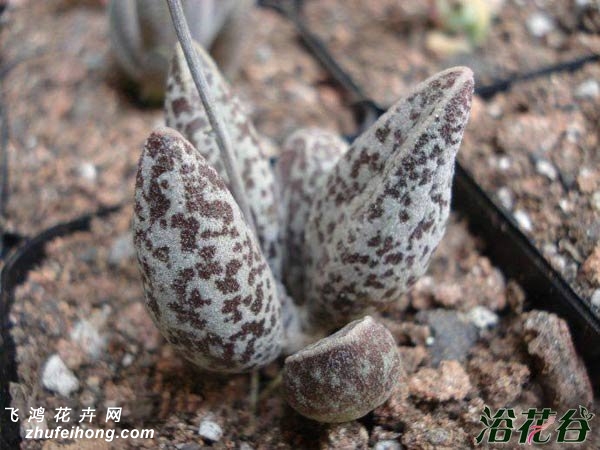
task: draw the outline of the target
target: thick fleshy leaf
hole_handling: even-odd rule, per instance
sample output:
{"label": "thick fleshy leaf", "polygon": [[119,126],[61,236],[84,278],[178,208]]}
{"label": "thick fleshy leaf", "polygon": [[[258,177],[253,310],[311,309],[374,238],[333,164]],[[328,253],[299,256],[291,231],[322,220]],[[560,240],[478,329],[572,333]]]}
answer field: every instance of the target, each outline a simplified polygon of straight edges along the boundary
{"label": "thick fleshy leaf", "polygon": [[396,300],[425,272],[432,254],[443,235],[449,210],[455,158],[469,114],[473,87],[473,77],[470,68],[456,67],[442,72],[421,83],[387,112],[355,141],[328,176],[325,184],[314,199],[305,233],[307,250],[312,256],[306,279],[306,291],[315,319],[330,325],[343,323],[351,318],[363,315],[371,308],[379,309]]}
{"label": "thick fleshy leaf", "polygon": [[363,416],[387,400],[404,373],[396,343],[389,330],[368,316],[362,319],[352,322],[334,334],[318,341],[286,359],[283,374],[283,390],[288,403],[301,414],[318,421],[336,423],[354,420]]}
{"label": "thick fleshy leaf", "polygon": [[[245,112],[242,104],[222,76],[213,61],[200,46],[196,44],[196,49],[217,109],[231,137],[233,154],[257,229],[258,237],[262,248],[276,277],[280,276],[281,255],[277,205],[277,194],[274,175],[270,166],[269,159],[260,146],[258,134]],[[169,72],[165,104],[166,125],[180,131],[228,183],[228,179],[208,117],[199,97],[180,46],[178,45]]]}
{"label": "thick fleshy leaf", "polygon": [[285,142],[278,161],[277,172],[278,181],[281,191],[282,229],[284,238],[282,271],[284,283],[297,304],[302,304],[304,299],[304,276],[307,263],[305,252],[304,232],[315,193],[321,188],[328,173],[347,149],[347,144],[336,135],[330,132],[316,128],[308,128],[296,131]]}
{"label": "thick fleshy leaf", "polygon": [[257,242],[223,180],[190,143],[174,130],[164,128],[153,132],[146,142],[139,164],[135,189],[134,240],[142,273],[148,310],[166,339],[188,359],[206,369],[223,372],[239,372],[253,369],[268,363],[279,355],[283,338],[280,306],[276,290],[276,283]]}

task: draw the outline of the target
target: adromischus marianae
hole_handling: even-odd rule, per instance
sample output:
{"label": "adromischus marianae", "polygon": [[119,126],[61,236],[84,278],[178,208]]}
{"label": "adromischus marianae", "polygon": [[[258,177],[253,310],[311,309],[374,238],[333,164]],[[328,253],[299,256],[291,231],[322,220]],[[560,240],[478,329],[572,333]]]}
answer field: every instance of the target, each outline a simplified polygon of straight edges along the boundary
{"label": "adromischus marianae", "polygon": [[[365,315],[395,302],[426,270],[430,258],[443,235],[448,214],[455,158],[469,114],[473,85],[473,72],[463,66],[445,70],[417,85],[348,147],[331,133],[313,129],[298,131],[285,144],[275,178],[260,148],[260,141],[241,105],[206,53],[197,49],[215,98],[215,108],[228,129],[259,233],[254,236],[227,186],[227,178],[201,104],[185,75],[181,53],[174,56],[167,93],[166,110],[168,123],[179,131],[163,128],[155,131],[146,142],[137,173],[134,219],[134,240],[143,277],[147,308],[166,339],[186,357],[204,369],[221,372],[240,372],[260,368],[277,357],[284,349],[292,352],[353,319],[360,319],[338,332],[289,357],[285,363],[284,389],[290,403],[300,412],[318,420],[335,422],[357,418],[386,399],[402,371],[395,343],[381,344],[389,338],[384,327]],[[301,383],[318,383],[305,374],[306,366],[320,373],[319,390],[333,392],[349,380],[370,385],[368,396],[362,391],[338,391],[340,402],[332,408],[321,399],[307,394],[312,388]],[[330,371],[325,361],[339,361],[340,370]],[[281,243],[284,251],[271,253]],[[348,402],[358,403],[349,409]]]}

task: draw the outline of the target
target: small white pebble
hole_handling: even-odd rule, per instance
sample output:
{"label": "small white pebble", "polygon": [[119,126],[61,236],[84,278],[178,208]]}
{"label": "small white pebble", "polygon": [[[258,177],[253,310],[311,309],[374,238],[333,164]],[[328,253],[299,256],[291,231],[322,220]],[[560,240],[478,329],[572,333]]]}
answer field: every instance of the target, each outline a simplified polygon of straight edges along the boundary
{"label": "small white pebble", "polygon": [[70,335],[71,340],[77,344],[91,359],[97,359],[102,353],[106,343],[105,339],[89,321],[85,320],[81,320],[76,323]]}
{"label": "small white pebble", "polygon": [[131,365],[132,364],[134,360],[134,356],[128,353],[127,354],[126,353],[122,359],[122,363],[121,361],[123,367],[127,367]]}
{"label": "small white pebble", "polygon": [[531,220],[528,214],[524,211],[519,209],[515,211],[513,215],[520,228],[525,231],[530,232],[534,229],[533,228]]}
{"label": "small white pebble", "polygon": [[600,289],[596,289],[592,294],[591,299],[591,303],[595,308],[599,308],[600,310]]}
{"label": "small white pebble", "polygon": [[490,117],[497,119],[501,117],[503,113],[503,111],[501,105],[497,103],[491,103],[487,108],[487,113],[488,113]]}
{"label": "small white pebble", "polygon": [[592,194],[591,199],[591,203],[592,207],[598,211],[600,211],[600,191],[596,191]]}
{"label": "small white pebble", "polygon": [[401,447],[400,443],[394,440],[381,440],[376,443],[373,448],[375,450],[401,450],[402,447]]}
{"label": "small white pebble", "polygon": [[565,257],[559,254],[549,257],[551,265],[560,272],[564,271],[567,265],[567,262]]}
{"label": "small white pebble", "polygon": [[503,156],[498,159],[498,168],[501,170],[505,171],[509,169],[511,165],[511,162],[509,157],[507,156]]}
{"label": "small white pebble", "polygon": [[528,18],[526,23],[528,31],[535,37],[542,37],[544,36],[554,29],[554,22],[548,15],[538,12],[533,14]]}
{"label": "small white pebble", "polygon": [[468,311],[467,316],[468,320],[478,328],[483,329],[495,326],[499,320],[498,315],[488,308],[484,306],[479,305],[474,307]]}
{"label": "small white pebble", "polygon": [[273,52],[271,46],[264,44],[257,47],[255,53],[256,58],[258,62],[262,63],[266,63],[267,62],[271,59]]}
{"label": "small white pebble", "polygon": [[100,377],[96,376],[91,376],[87,378],[86,383],[86,384],[90,389],[95,390],[99,388],[100,384]]}
{"label": "small white pebble", "polygon": [[567,213],[571,212],[572,208],[572,206],[570,202],[566,199],[564,198],[559,200],[559,206],[563,212]]}
{"label": "small white pebble", "polygon": [[198,434],[203,438],[210,441],[215,442],[219,441],[223,435],[223,431],[219,424],[210,419],[204,419],[200,424],[198,431]]}
{"label": "small white pebble", "polygon": [[557,171],[553,164],[546,160],[541,159],[536,162],[536,171],[541,175],[545,176],[552,181],[557,180]]}
{"label": "small white pebble", "polygon": [[497,192],[497,196],[502,206],[507,210],[511,210],[513,205],[513,199],[512,194],[509,188],[505,187],[500,187]]}
{"label": "small white pebble", "polygon": [[435,338],[432,336],[427,336],[425,340],[425,345],[428,346],[432,346],[435,342]]}
{"label": "small white pebble", "polygon": [[592,99],[597,98],[600,94],[600,85],[598,81],[594,79],[588,79],[577,86],[575,93],[575,97],[579,99]]}
{"label": "small white pebble", "polygon": [[565,133],[565,135],[568,142],[576,144],[580,139],[582,135],[582,131],[581,128],[576,125],[570,125],[566,128]]}
{"label": "small white pebble", "polygon": [[77,168],[77,173],[79,177],[87,181],[92,182],[96,181],[97,177],[97,171],[96,167],[92,164],[88,162],[85,162],[80,164]]}
{"label": "small white pebble", "polygon": [[122,262],[134,257],[135,255],[135,248],[133,242],[133,236],[129,233],[125,233],[114,240],[108,255],[108,263],[114,266],[118,265]]}
{"label": "small white pebble", "polygon": [[65,397],[67,397],[73,392],[79,389],[79,381],[62,360],[58,354],[53,354],[48,359],[42,372],[42,385],[47,389],[51,391],[56,392]]}

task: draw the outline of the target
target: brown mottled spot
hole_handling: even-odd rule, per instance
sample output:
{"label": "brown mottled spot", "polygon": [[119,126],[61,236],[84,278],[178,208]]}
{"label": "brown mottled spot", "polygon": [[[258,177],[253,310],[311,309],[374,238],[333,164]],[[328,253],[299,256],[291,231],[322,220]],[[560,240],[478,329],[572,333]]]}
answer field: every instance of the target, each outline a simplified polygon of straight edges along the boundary
{"label": "brown mottled spot", "polygon": [[154,249],[152,253],[153,257],[160,261],[164,263],[168,263],[169,261],[169,247],[164,246]]}
{"label": "brown mottled spot", "polygon": [[197,132],[206,128],[208,125],[207,121],[202,117],[197,117],[185,125],[185,132],[186,136],[192,136]]}
{"label": "brown mottled spot", "polygon": [[384,298],[389,297],[393,297],[396,293],[398,289],[397,287],[393,287],[389,289],[383,294]]}
{"label": "brown mottled spot", "polygon": [[384,272],[381,276],[383,278],[388,278],[394,275],[394,270],[392,269],[388,269],[388,270]]}
{"label": "brown mottled spot", "polygon": [[188,283],[193,279],[194,275],[194,270],[191,268],[186,268],[179,271],[177,277],[172,281],[171,287],[180,298],[184,298],[186,295],[186,291]]}
{"label": "brown mottled spot", "polygon": [[389,236],[387,237],[386,237],[383,243],[383,246],[376,251],[376,255],[380,257],[391,250],[393,247],[393,238]]}
{"label": "brown mottled spot", "polygon": [[[216,261],[211,258],[204,258],[205,261],[199,262],[195,265],[198,275],[201,279],[207,280],[215,276],[222,274],[223,268],[220,262]],[[200,254],[202,255],[203,251],[201,250]]]}
{"label": "brown mottled spot", "polygon": [[200,212],[203,217],[221,219],[225,225],[229,225],[233,223],[233,210],[230,204],[224,201],[220,200],[215,200],[213,201],[204,201],[200,209]]}
{"label": "brown mottled spot", "polygon": [[233,323],[238,323],[243,317],[242,313],[239,309],[242,303],[242,299],[240,295],[238,295],[233,298],[223,301],[224,305],[221,310],[222,313],[227,314],[231,314],[233,315],[232,319]]}
{"label": "brown mottled spot", "polygon": [[205,298],[203,297],[197,288],[196,288],[194,289],[193,289],[188,299],[188,303],[193,307],[200,307],[204,306],[209,305],[212,303],[211,299]]}
{"label": "brown mottled spot", "polygon": [[150,214],[150,223],[152,224],[164,217],[170,207],[171,203],[169,199],[163,193],[156,179],[152,178],[149,185],[148,193],[144,192],[143,196],[146,201],[147,202]]}
{"label": "brown mottled spot", "polygon": [[404,256],[402,252],[398,252],[396,253],[390,254],[386,256],[384,260],[384,264],[391,264],[395,265],[400,263],[403,260]]}
{"label": "brown mottled spot", "polygon": [[180,247],[183,252],[193,252],[196,248],[196,239],[200,226],[199,222],[193,217],[185,217],[182,213],[174,214],[171,219],[171,226],[180,229]]}
{"label": "brown mottled spot", "polygon": [[227,188],[223,180],[214,169],[207,164],[201,164],[198,169],[198,175],[202,178],[207,179],[212,186],[220,190],[226,190]]}
{"label": "brown mottled spot", "polygon": [[160,307],[159,309],[158,303],[156,299],[152,294],[150,289],[146,289],[146,305],[147,307],[151,312],[156,320],[160,320],[161,316]]}
{"label": "brown mottled spot", "polygon": [[383,144],[390,133],[391,130],[388,124],[387,124],[382,127],[377,129],[375,132],[375,136],[379,142]]}
{"label": "brown mottled spot", "polygon": [[259,321],[254,321],[243,324],[240,331],[232,335],[230,339],[238,341],[237,340],[248,336],[259,337],[263,336],[265,333],[265,320],[263,319]]}
{"label": "brown mottled spot", "polygon": [[380,245],[381,241],[381,237],[378,235],[372,238],[367,241],[367,246],[370,247],[377,247]]}
{"label": "brown mottled spot", "polygon": [[236,280],[235,276],[239,270],[242,266],[241,261],[237,260],[232,260],[226,264],[225,272],[225,276],[223,279],[215,281],[215,285],[218,290],[224,294],[228,294],[237,292],[240,288],[239,282]]}
{"label": "brown mottled spot", "polygon": [[384,213],[383,206],[383,199],[382,197],[378,197],[373,203],[369,205],[369,209],[368,220],[373,220],[382,217],[383,213]]}
{"label": "brown mottled spot", "polygon": [[369,260],[369,256],[367,255],[362,255],[358,253],[354,253],[350,254],[346,252],[341,256],[341,261],[345,264],[367,264]]}
{"label": "brown mottled spot", "polygon": [[184,113],[191,113],[191,109],[188,101],[183,96],[172,101],[172,109],[175,116],[176,117],[177,117]]}
{"label": "brown mottled spot", "polygon": [[258,314],[262,308],[264,297],[263,283],[258,283],[255,290],[254,300],[251,305],[250,309],[254,314]]}

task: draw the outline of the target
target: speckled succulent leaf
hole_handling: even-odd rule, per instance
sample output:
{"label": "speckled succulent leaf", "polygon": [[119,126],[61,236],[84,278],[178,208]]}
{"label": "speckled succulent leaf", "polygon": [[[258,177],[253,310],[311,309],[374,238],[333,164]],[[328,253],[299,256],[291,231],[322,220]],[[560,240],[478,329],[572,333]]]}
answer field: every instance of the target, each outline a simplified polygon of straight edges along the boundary
{"label": "speckled succulent leaf", "polygon": [[397,300],[426,270],[430,257],[443,235],[449,210],[455,158],[469,114],[473,87],[472,71],[464,66],[443,71],[423,82],[397,103],[355,141],[328,176],[324,186],[315,197],[305,231],[307,250],[312,256],[307,270],[306,291],[316,321],[343,324],[347,319],[365,314],[371,308],[379,308]]}
{"label": "speckled succulent leaf", "polygon": [[312,419],[324,422],[343,422],[357,419],[383,403],[390,395],[403,373],[399,353],[394,339],[389,331],[381,325],[368,316],[347,325],[336,333],[319,341],[287,358],[284,365],[283,380],[284,394],[289,404],[300,413]]}
{"label": "speckled succulent leaf", "polygon": [[134,241],[143,278],[147,309],[166,339],[188,359],[206,369],[223,372],[240,372],[263,366],[280,354],[282,338],[281,310],[276,290],[276,283],[256,240],[223,180],[192,145],[174,130],[163,128],[152,133],[146,142],[139,164],[136,182],[133,229]]}
{"label": "speckled succulent leaf", "polygon": [[[216,103],[216,107],[230,134],[234,159],[254,217],[260,244],[276,277],[280,276],[281,256],[275,178],[270,166],[269,159],[261,148],[256,130],[247,116],[241,103],[222,76],[212,60],[200,46],[196,44],[196,49],[206,76],[211,93]],[[199,97],[180,46],[177,46],[176,53],[172,61],[169,73],[165,103],[166,124],[180,131],[228,183],[228,178],[222,162],[216,140],[204,108]]]}
{"label": "speckled succulent leaf", "polygon": [[305,246],[304,237],[304,230],[315,194],[323,184],[327,174],[347,149],[347,144],[336,135],[330,132],[316,128],[308,128],[295,131],[284,143],[277,167],[277,177],[281,192],[281,207],[282,215],[281,228],[284,236],[282,274],[287,289],[298,304],[304,303],[304,276],[307,263],[306,258],[311,255],[304,255]]}

